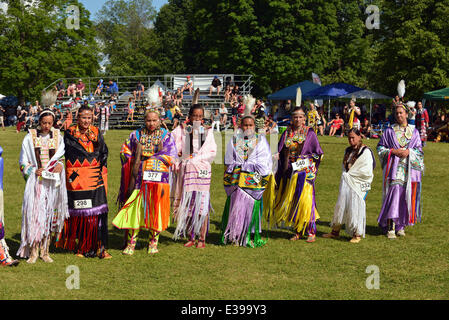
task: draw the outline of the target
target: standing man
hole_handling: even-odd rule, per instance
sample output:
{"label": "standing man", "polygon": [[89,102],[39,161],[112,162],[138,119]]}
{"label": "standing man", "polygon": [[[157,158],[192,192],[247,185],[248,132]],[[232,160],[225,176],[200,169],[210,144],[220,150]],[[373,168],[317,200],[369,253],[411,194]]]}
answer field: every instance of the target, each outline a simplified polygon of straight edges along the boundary
{"label": "standing man", "polygon": [[108,149],[98,128],[93,125],[93,112],[91,108],[83,105],[78,111],[77,122],[69,127],[64,136],[68,201],[70,218],[66,221],[58,247],[62,247],[69,250],[74,250],[79,257],[93,257],[97,256],[101,259],[108,259],[112,257],[106,250],[108,239],[108,215],[107,192],[107,165]]}

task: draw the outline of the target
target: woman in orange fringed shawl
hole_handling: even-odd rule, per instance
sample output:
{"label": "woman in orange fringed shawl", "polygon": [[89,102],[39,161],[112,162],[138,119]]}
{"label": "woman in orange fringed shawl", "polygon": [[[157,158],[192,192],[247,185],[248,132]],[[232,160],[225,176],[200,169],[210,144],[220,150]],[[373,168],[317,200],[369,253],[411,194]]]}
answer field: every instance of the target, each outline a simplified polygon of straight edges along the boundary
{"label": "woman in orange fringed shawl", "polygon": [[121,186],[118,198],[119,206],[122,208],[112,222],[115,227],[127,230],[127,244],[122,254],[133,255],[135,248],[138,234],[141,229],[150,230],[149,248],[147,253],[154,254],[158,252],[158,240],[160,232],[164,231],[169,226],[170,210],[170,168],[177,153],[174,139],[168,130],[160,128],[161,122],[157,111],[151,109],[145,113],[145,127],[132,132],[128,140],[123,144],[121,152],[122,168]]}

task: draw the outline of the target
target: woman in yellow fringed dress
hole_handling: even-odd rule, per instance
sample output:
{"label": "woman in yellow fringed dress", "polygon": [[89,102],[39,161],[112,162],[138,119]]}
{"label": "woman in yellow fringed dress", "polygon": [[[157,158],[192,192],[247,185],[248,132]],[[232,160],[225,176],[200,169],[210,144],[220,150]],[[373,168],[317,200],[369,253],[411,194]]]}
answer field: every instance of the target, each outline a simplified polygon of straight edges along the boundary
{"label": "woman in yellow fringed dress", "polygon": [[160,127],[161,122],[158,113],[151,109],[145,113],[145,127],[132,132],[128,140],[123,144],[121,152],[122,164],[122,172],[121,185],[118,200],[119,206],[122,208],[112,222],[115,227],[127,230],[127,245],[122,254],[133,255],[136,244],[138,234],[141,229],[150,230],[149,248],[147,253],[152,254],[158,253],[157,249],[159,234],[168,227],[170,215],[170,167],[177,156],[176,147],[172,135],[165,129]]}
{"label": "woman in yellow fringed dress", "polygon": [[278,147],[279,154],[278,169],[276,175],[276,184],[277,186],[274,213],[274,222],[278,224],[282,223],[288,227],[292,227],[296,233],[290,240],[298,240],[301,234],[308,233],[308,237],[307,242],[314,242],[316,233],[316,221],[319,217],[316,207],[315,192],[315,182],[319,166],[323,153],[314,130],[305,125],[306,115],[302,108],[297,107],[293,110],[291,118],[291,125],[281,136]]}

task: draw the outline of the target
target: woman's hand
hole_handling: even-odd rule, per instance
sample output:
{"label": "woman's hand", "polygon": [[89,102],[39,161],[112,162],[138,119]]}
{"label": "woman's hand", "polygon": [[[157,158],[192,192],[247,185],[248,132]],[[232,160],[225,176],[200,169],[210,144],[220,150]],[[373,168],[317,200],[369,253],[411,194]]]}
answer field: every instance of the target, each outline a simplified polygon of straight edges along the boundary
{"label": "woman's hand", "polygon": [[62,164],[59,163],[55,168],[54,167],[53,173],[61,173],[63,169],[64,168]]}
{"label": "woman's hand", "polygon": [[42,172],[45,170],[42,168],[41,168],[37,170],[36,170],[35,174],[37,174],[35,175],[39,177],[42,176]]}

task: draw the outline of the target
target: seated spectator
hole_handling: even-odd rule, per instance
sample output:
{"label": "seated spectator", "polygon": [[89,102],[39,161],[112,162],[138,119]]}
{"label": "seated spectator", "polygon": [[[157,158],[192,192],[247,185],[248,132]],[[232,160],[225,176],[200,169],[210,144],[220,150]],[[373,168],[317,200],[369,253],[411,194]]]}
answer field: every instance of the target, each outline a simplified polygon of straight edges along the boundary
{"label": "seated spectator", "polygon": [[224,102],[230,102],[232,91],[230,86],[228,85],[227,84],[224,94]]}
{"label": "seated spectator", "polygon": [[180,119],[183,115],[179,107],[172,103],[171,105],[170,103],[170,109],[169,109],[172,116],[172,119],[173,125],[172,129],[175,129],[179,123],[180,121]]}
{"label": "seated spectator", "polygon": [[167,91],[166,95],[165,96],[165,102],[169,104],[171,104],[172,100],[174,103],[173,99],[174,101],[174,97],[172,95],[171,91]]}
{"label": "seated spectator", "polygon": [[55,127],[57,129],[61,129],[64,119],[63,114],[61,110],[57,108],[53,108],[53,110],[52,110],[55,114],[54,128]]}
{"label": "seated spectator", "polygon": [[118,87],[117,83],[111,80],[110,79],[107,89],[107,93],[110,94],[111,97],[114,97],[118,95],[119,88]]}
{"label": "seated spectator", "polygon": [[270,117],[268,117],[265,122],[265,127],[264,127],[266,135],[267,134],[275,134],[279,133],[279,129],[277,123]]}
{"label": "seated spectator", "polygon": [[111,114],[116,111],[117,106],[115,101],[114,100],[110,100],[109,103],[109,113]]}
{"label": "seated spectator", "polygon": [[216,109],[214,114],[211,115],[212,128],[211,126],[212,132],[214,128],[216,125],[217,131],[218,132],[220,132],[220,116],[219,111],[220,110]]}
{"label": "seated spectator", "polygon": [[225,131],[227,128],[227,115],[228,111],[224,103],[222,103],[219,110],[220,116],[220,122],[222,126],[223,124]]}
{"label": "seated spectator", "polygon": [[182,93],[180,88],[178,88],[176,92],[175,92],[173,96],[173,100],[176,106],[181,107],[182,103],[183,95],[183,93]]}
{"label": "seated spectator", "polygon": [[211,83],[209,95],[212,95],[212,91],[217,91],[217,95],[220,95],[220,91],[222,86],[220,79],[219,80],[218,76],[214,76],[214,78]]}
{"label": "seated spectator", "polygon": [[365,118],[362,123],[360,131],[362,136],[362,138],[368,138],[368,140],[371,136],[371,126],[369,120]]}
{"label": "seated spectator", "polygon": [[187,90],[188,90],[190,95],[194,94],[193,93],[193,81],[192,81],[190,76],[187,76],[187,78],[186,83],[185,81],[183,88],[182,86],[181,92],[183,92]]}
{"label": "seated spectator", "polygon": [[72,96],[74,99],[76,96],[76,84],[74,83],[72,83],[68,86],[67,91],[67,96]]}
{"label": "seated spectator", "polygon": [[317,126],[321,136],[324,136],[324,129],[325,129],[327,124],[324,113],[322,108],[319,108],[317,120]]}
{"label": "seated spectator", "polygon": [[85,85],[82,81],[82,79],[80,79],[79,78],[78,83],[76,86],[76,94],[78,94],[79,92],[80,97],[83,97],[83,93],[85,89]]}
{"label": "seated spectator", "polygon": [[135,101],[142,100],[140,99],[144,96],[144,92],[145,90],[143,84],[142,85],[141,81],[138,81],[138,83],[135,90],[133,92],[134,97]]}
{"label": "seated spectator", "polygon": [[231,98],[231,102],[236,101],[238,101],[238,98],[240,94],[240,90],[238,85],[235,85],[232,91]]}
{"label": "seated spectator", "polygon": [[102,92],[104,88],[103,79],[100,79],[97,84],[96,89],[94,93],[94,97],[96,95],[101,95]]}
{"label": "seated spectator", "polygon": [[60,97],[64,96],[65,92],[65,86],[62,80],[60,80],[56,85],[55,87],[58,92],[58,97]]}
{"label": "seated spectator", "polygon": [[[341,119],[339,113],[337,113],[336,116],[336,118],[330,121],[329,124],[331,127],[329,134],[329,136],[334,136],[339,129],[341,129],[344,123],[343,119]],[[342,129],[342,133],[344,133],[343,131]]]}

